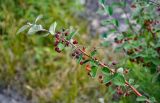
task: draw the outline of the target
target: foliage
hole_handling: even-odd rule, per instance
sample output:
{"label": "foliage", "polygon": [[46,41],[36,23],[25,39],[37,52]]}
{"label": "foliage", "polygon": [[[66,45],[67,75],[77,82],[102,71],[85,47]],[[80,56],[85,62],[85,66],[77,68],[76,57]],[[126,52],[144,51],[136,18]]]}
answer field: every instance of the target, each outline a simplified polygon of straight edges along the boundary
{"label": "foliage", "polygon": [[[157,5],[158,2],[149,2],[149,0],[136,0],[130,4],[126,3],[126,1],[114,2],[110,5],[106,5],[105,0],[100,0],[101,9],[103,13],[108,15],[109,19],[102,21],[102,25],[109,26],[113,27],[101,36],[106,39],[111,34],[117,35],[113,43],[113,41],[104,41],[102,46],[109,46],[116,42],[117,46],[114,52],[123,52],[125,53],[124,57],[119,60],[119,63],[113,61],[111,65],[102,62],[97,59],[97,49],[96,47],[91,50],[85,50],[88,48],[80,46],[78,41],[74,37],[77,31],[72,28],[66,29],[58,28],[60,24],[63,27],[67,27],[59,23],[61,17],[52,21],[58,21],[58,26],[56,22],[55,22],[47,29],[41,25],[39,20],[42,16],[37,17],[34,23],[29,23],[18,30],[17,34],[18,34],[28,29],[28,35],[35,34],[47,36],[47,39],[51,38],[55,40],[54,48],[58,53],[63,52],[68,48],[66,47],[72,47],[70,55],[75,59],[77,59],[77,63],[81,64],[83,68],[85,64],[86,71],[90,77],[97,78],[98,76],[98,81],[107,87],[108,87],[107,92],[105,91],[104,87],[99,87],[107,96],[108,101],[107,102],[118,98],[113,98],[117,94],[120,102],[131,102],[135,101],[154,102],[159,101],[159,96],[158,92],[159,88],[159,68],[160,58],[159,45],[160,41],[159,32],[159,8]],[[64,63],[62,53],[58,56],[48,47],[44,46],[44,49],[40,46],[33,49],[36,52],[31,55],[36,54],[34,62],[40,62],[40,66],[36,67],[36,70],[31,70],[35,67],[24,72],[26,77],[29,82],[24,86],[33,93],[40,88],[42,89],[50,85],[50,83],[53,79],[54,76],[52,72],[55,72],[59,70],[50,69],[53,66],[57,63],[58,65],[65,64],[61,68],[68,66],[66,62]],[[55,90],[50,100],[55,100],[55,102],[61,102],[65,101],[70,102],[74,102],[78,96],[77,84],[77,82],[83,82],[74,78],[76,77],[78,78],[84,76],[84,72],[80,71],[67,80],[74,84],[72,88],[68,87],[64,89],[71,90],[69,97],[64,98],[60,96],[64,93],[59,93],[63,87]],[[121,23],[118,18],[114,18],[115,10],[116,8],[120,9],[126,18],[124,20],[128,26],[127,30],[123,31],[120,30]],[[4,76],[8,74],[15,78],[13,66]],[[49,52],[47,60],[44,61],[41,57],[45,52]],[[126,7],[128,10],[128,6],[132,11],[131,16],[127,16]],[[49,70],[43,69],[44,62],[46,61],[49,66],[45,66]],[[46,102],[47,99],[44,99],[41,95],[39,98],[41,102]],[[49,60],[53,57],[59,60],[52,64],[53,60]],[[54,79],[61,79],[64,75],[64,74],[59,77]],[[89,82],[86,78],[82,80]],[[31,1],[28,2],[38,3],[31,0]],[[137,95],[137,99],[133,94],[133,93]],[[17,45],[21,42],[19,40],[16,45]],[[19,53],[24,54],[13,48]],[[31,41],[32,45],[39,45],[32,43]],[[97,91],[93,88],[93,92]],[[23,53],[26,48],[23,48]],[[25,40],[26,36],[22,39]],[[66,80],[62,81],[63,82],[67,82]],[[135,23],[131,22],[135,20]],[[7,63],[10,63],[9,59]],[[108,96],[106,93],[110,93]],[[64,16],[61,20],[63,21]],[[17,37],[20,38],[20,35]],[[75,69],[72,71],[76,71]],[[14,64],[11,65],[14,66]]]}

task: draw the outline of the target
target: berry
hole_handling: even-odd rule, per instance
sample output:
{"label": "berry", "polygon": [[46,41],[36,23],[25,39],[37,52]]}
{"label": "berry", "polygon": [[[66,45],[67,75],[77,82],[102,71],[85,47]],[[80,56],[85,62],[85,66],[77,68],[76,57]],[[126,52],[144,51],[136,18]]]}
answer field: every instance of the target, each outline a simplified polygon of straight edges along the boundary
{"label": "berry", "polygon": [[102,79],[103,76],[101,75],[99,75],[99,79]]}
{"label": "berry", "polygon": [[57,32],[56,34],[61,34],[61,32]]}
{"label": "berry", "polygon": [[57,51],[59,53],[62,51],[57,47],[56,46],[55,51]]}
{"label": "berry", "polygon": [[129,70],[127,69],[125,69],[124,72],[124,74],[128,74]]}
{"label": "berry", "polygon": [[91,71],[91,68],[89,64],[88,65],[87,63],[86,68],[87,71]]}
{"label": "berry", "polygon": [[68,36],[69,33],[67,32],[66,31],[65,36]]}
{"label": "berry", "polygon": [[59,42],[55,42],[54,45],[55,46],[57,46]]}
{"label": "berry", "polygon": [[65,30],[63,27],[62,29],[63,33]]}
{"label": "berry", "polygon": [[83,65],[83,62],[81,60],[80,65]]}
{"label": "berry", "polygon": [[79,55],[76,55],[77,60],[79,57]]}
{"label": "berry", "polygon": [[72,53],[73,58],[75,55],[75,53]]}
{"label": "berry", "polygon": [[130,94],[131,93],[127,92],[123,95],[125,96],[129,96]]}
{"label": "berry", "polygon": [[136,6],[137,5],[133,4],[132,3],[131,8],[136,8]]}
{"label": "berry", "polygon": [[108,87],[113,84],[112,83],[111,81],[107,83],[104,85]]}
{"label": "berry", "polygon": [[69,44],[69,41],[66,41],[66,46],[69,46],[70,42]]}
{"label": "berry", "polygon": [[77,44],[79,43],[75,40],[74,39],[73,44]]}
{"label": "berry", "polygon": [[79,50],[76,50],[75,52],[76,54],[80,54]]}
{"label": "berry", "polygon": [[58,40],[59,36],[57,33],[55,36]]}
{"label": "berry", "polygon": [[112,65],[116,65],[118,63],[114,61],[113,60]]}

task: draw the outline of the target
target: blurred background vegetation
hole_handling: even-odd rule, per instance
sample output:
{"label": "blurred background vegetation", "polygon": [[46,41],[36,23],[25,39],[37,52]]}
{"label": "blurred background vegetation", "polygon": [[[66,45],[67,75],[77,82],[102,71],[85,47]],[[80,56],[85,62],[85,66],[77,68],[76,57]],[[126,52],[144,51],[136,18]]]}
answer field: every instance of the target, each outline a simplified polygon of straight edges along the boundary
{"label": "blurred background vegetation", "polygon": [[[19,98],[23,98],[30,103],[95,103],[103,103],[103,98],[106,103],[117,103],[116,100],[112,101],[112,95],[115,91],[102,85],[98,83],[98,80],[89,78],[83,67],[79,66],[70,56],[70,50],[66,50],[65,53],[57,54],[53,49],[53,37],[47,37],[45,38],[37,35],[31,36],[27,36],[23,33],[17,36],[16,33],[18,29],[28,21],[34,21],[37,16],[41,14],[45,17],[40,21],[47,29],[53,21],[58,21],[58,29],[66,28],[72,26],[77,29],[79,29],[78,41],[85,45],[89,46],[95,45],[100,43],[99,39],[95,37],[90,40],[91,37],[88,32],[87,20],[80,16],[85,12],[85,7],[81,4],[79,0],[0,0],[0,65],[0,91],[7,90],[8,95],[9,93],[14,99],[14,95],[18,95]],[[138,65],[134,65],[128,61],[128,66],[132,68],[137,68],[132,71],[131,77],[135,78],[136,82],[141,86],[141,93],[144,90],[151,95],[155,96],[158,100],[160,99],[159,94],[160,90],[159,83],[152,84],[151,81],[152,76],[148,71],[147,73],[144,69],[140,70],[138,69],[142,68]],[[121,56],[116,55],[110,52],[111,48],[106,48],[106,50],[102,50],[99,58],[105,58],[104,61],[112,60],[121,58]],[[136,97],[132,94],[129,98],[122,98],[118,103],[133,103]],[[123,63],[126,63],[125,59]]]}

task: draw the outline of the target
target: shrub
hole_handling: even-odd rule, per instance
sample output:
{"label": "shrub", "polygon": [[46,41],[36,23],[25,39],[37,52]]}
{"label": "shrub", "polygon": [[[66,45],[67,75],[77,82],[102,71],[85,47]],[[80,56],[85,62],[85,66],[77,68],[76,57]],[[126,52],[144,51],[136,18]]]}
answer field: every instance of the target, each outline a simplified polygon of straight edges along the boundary
{"label": "shrub", "polygon": [[[149,0],[136,0],[129,5],[125,0],[114,2],[110,5],[106,5],[105,0],[100,0],[100,6],[101,14],[107,14],[110,18],[102,21],[102,25],[107,26],[113,27],[101,36],[106,39],[108,35],[113,34],[115,35],[118,34],[114,40],[115,41],[106,41],[102,42],[102,46],[109,46],[116,42],[117,45],[114,51],[119,52],[125,52],[124,60],[127,62],[120,61],[118,65],[116,62],[112,62],[112,65],[106,64],[97,59],[96,55],[98,51],[96,47],[91,50],[87,51],[85,46],[80,46],[77,40],[73,38],[78,32],[72,28],[66,29],[56,30],[57,23],[55,21],[48,30],[43,28],[44,27],[36,22],[43,16],[38,16],[34,24],[30,23],[24,26],[19,29],[18,34],[27,29],[29,29],[28,32],[29,35],[37,33],[40,34],[44,34],[43,36],[51,35],[55,38],[54,47],[55,51],[59,53],[63,52],[66,47],[72,47],[72,52],[71,54],[72,58],[76,59],[78,64],[85,65],[86,71],[90,77],[94,78],[97,76],[100,83],[104,84],[105,86],[114,88],[119,96],[129,96],[133,91],[137,97],[136,101],[152,102],[156,102],[155,98],[145,93],[140,93],[137,88],[138,86],[135,84],[134,79],[132,79],[127,75],[130,70],[129,68],[137,67],[147,71],[152,75],[156,75],[151,78],[152,82],[160,82],[159,76],[160,70],[160,38],[158,34],[160,33],[159,25],[160,25],[159,17],[160,13],[160,8],[158,2],[154,2]],[[124,20],[128,28],[122,32],[119,28],[121,24],[118,19],[113,16],[116,12],[113,10],[116,8],[120,9],[125,16]],[[131,16],[128,16],[126,8],[131,10]]]}

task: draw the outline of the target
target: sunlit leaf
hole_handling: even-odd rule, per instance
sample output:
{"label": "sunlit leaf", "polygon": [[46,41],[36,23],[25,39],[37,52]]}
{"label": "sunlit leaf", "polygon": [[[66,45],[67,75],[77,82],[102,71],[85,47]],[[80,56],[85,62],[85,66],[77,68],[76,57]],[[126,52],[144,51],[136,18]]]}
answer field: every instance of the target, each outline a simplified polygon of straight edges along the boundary
{"label": "sunlit leaf", "polygon": [[57,25],[57,22],[55,22],[52,24],[51,25],[49,29],[50,34],[51,33],[52,36],[53,34],[54,36]]}
{"label": "sunlit leaf", "polygon": [[38,21],[39,20],[43,18],[43,15],[40,15],[36,18],[35,23],[35,25]]}
{"label": "sunlit leaf", "polygon": [[45,31],[47,30],[43,29],[42,25],[35,25],[31,26],[31,27],[28,32],[28,34],[33,34],[39,31]]}
{"label": "sunlit leaf", "polygon": [[29,25],[25,25],[21,27],[16,34],[18,34],[24,31],[30,27]]}

